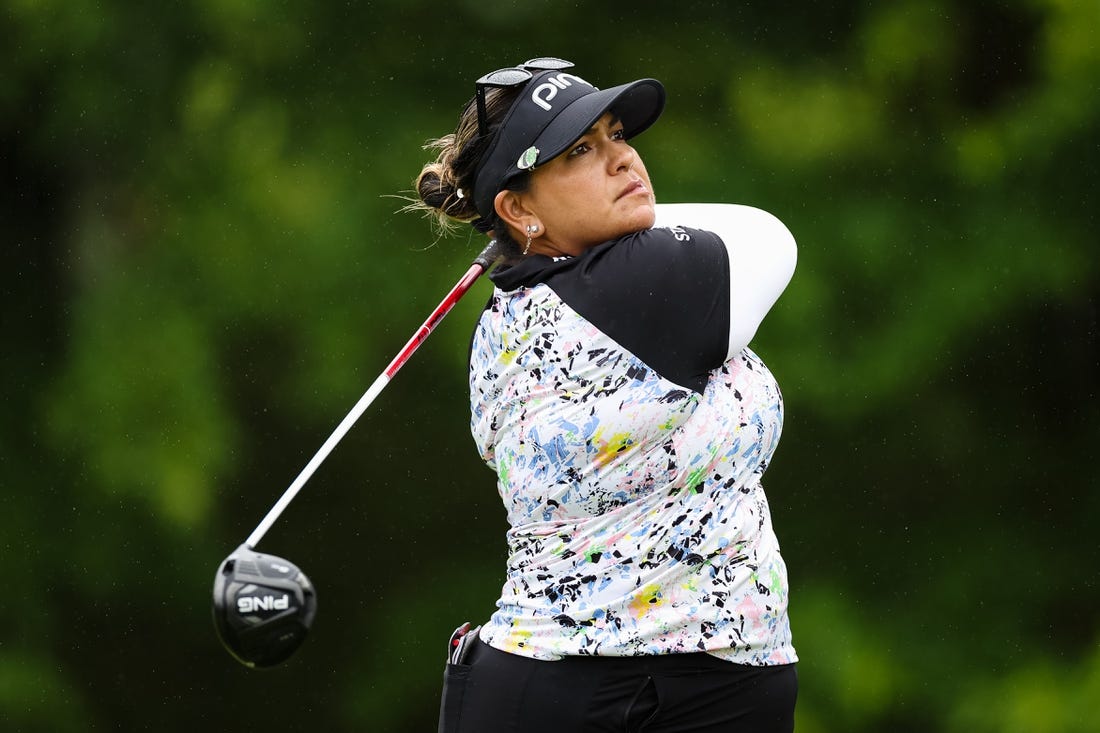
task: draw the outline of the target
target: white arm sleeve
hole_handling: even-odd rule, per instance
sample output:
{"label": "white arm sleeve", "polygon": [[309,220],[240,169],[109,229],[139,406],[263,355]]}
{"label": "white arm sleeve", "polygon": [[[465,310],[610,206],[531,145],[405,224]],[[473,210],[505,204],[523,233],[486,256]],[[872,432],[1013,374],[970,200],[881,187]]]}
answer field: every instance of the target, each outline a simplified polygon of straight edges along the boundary
{"label": "white arm sleeve", "polygon": [[763,319],[788,284],[793,274],[796,261],[796,247],[794,237],[783,223],[767,212],[749,206],[729,204],[657,204],[655,227],[683,226],[709,231],[718,235],[725,244],[729,260],[730,280],[730,325],[727,359],[737,354],[749,343]]}

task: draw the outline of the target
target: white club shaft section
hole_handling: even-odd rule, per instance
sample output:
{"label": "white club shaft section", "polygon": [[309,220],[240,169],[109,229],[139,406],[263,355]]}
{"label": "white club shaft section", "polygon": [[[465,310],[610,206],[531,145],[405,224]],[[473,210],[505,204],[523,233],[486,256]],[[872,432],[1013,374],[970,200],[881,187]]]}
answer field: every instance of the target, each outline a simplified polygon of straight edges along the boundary
{"label": "white club shaft section", "polygon": [[247,539],[245,544],[250,548],[254,549],[262,538],[329,454],[343,438],[390,381],[391,377],[383,373],[375,381],[341,422]]}

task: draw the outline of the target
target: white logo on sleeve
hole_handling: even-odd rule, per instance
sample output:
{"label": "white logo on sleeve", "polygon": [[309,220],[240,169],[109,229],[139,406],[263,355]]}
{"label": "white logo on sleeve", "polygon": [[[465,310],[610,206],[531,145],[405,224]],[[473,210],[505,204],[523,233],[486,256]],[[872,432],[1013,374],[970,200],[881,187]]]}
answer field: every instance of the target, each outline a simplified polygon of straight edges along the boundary
{"label": "white logo on sleeve", "polygon": [[691,240],[690,236],[681,226],[672,226],[668,228],[672,233],[677,241],[682,242],[686,242]]}

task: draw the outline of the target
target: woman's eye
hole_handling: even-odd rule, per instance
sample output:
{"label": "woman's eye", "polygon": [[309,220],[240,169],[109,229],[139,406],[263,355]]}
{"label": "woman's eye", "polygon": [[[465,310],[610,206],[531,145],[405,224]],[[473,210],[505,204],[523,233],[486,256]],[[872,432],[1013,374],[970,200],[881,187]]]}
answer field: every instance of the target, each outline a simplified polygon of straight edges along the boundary
{"label": "woman's eye", "polygon": [[613,131],[611,135],[612,139],[617,140],[621,140],[625,139],[624,132],[623,128],[620,128]]}
{"label": "woman's eye", "polygon": [[585,143],[581,143],[572,149],[569,155],[580,155],[586,153],[590,147]]}

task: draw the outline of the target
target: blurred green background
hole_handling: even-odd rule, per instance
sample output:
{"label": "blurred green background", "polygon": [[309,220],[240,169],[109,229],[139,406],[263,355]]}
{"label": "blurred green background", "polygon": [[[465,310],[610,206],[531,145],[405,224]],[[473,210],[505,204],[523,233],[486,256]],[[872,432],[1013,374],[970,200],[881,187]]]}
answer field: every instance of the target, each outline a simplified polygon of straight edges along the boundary
{"label": "blurred green background", "polygon": [[240,543],[482,247],[472,232],[439,238],[425,221],[397,210],[426,156],[422,142],[450,130],[478,75],[538,55],[562,55],[600,86],[653,75],[669,88],[664,119],[637,141],[663,201],[731,201],[766,208],[787,223],[800,243],[799,271],[753,344],[784,387],[787,430],[765,482],[790,570],[793,629],[801,657],[798,731],[1100,732],[1100,510],[1096,232],[1100,167],[1100,2],[1089,0],[770,3],[421,2],[4,0],[0,20],[0,166],[2,172],[2,375],[0,548],[5,587],[0,607],[0,730],[22,731],[157,730],[434,731],[445,638],[458,622],[487,618],[503,577],[505,522],[491,472],[478,461],[469,433],[465,357],[471,326],[489,290],[481,281],[392,383],[259,545],[298,563],[319,587],[319,614],[309,641],[287,665],[264,673],[245,671],[219,647],[210,620],[210,589],[217,564]]}

